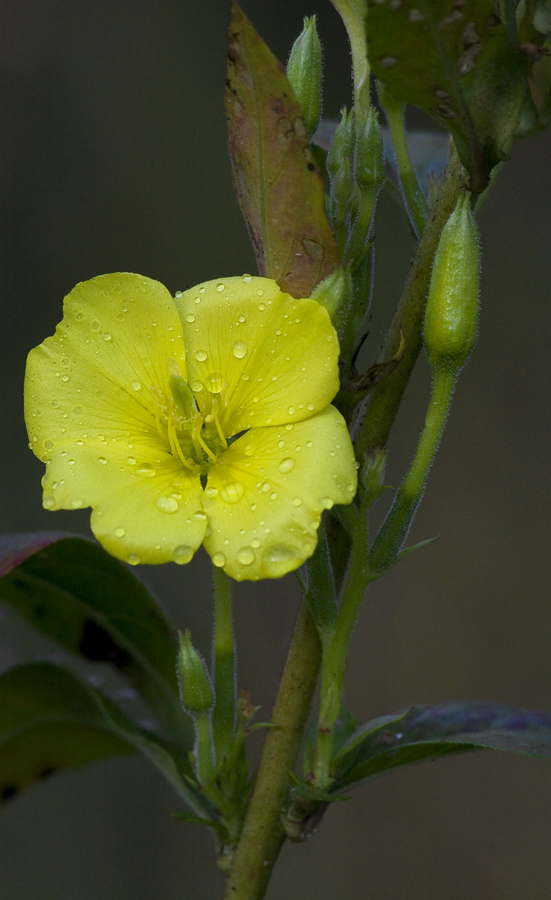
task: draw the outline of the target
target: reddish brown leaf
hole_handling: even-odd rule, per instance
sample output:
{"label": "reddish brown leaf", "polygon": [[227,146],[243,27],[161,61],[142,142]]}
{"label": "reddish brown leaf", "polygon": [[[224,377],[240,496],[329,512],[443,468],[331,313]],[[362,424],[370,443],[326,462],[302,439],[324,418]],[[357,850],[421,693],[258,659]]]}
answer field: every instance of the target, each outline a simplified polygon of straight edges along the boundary
{"label": "reddish brown leaf", "polygon": [[324,211],[323,184],[309,148],[300,108],[282,67],[235,2],[232,9],[226,102],[230,152],[235,190],[252,237],[260,273],[277,281],[281,288],[296,297],[308,297],[317,283],[329,275],[337,266],[336,244]]}

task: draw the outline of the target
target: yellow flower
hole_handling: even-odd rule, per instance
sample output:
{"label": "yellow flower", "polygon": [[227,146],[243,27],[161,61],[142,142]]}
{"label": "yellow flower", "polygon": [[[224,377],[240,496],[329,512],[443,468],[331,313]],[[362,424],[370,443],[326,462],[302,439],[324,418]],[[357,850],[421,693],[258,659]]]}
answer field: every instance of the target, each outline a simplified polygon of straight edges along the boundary
{"label": "yellow flower", "polygon": [[91,526],[96,537],[111,554],[130,563],[188,563],[202,542],[214,562],[236,580],[280,577],[298,566],[314,552],[321,513],[335,504],[350,503],[356,489],[356,471],[352,447],[344,420],[330,402],[338,388],[338,341],[326,311],[316,301],[297,299],[281,292],[274,281],[249,275],[208,282],[172,297],[162,284],[135,274],[111,274],[78,284],[65,300],[64,317],[55,334],[29,353],[25,389],[25,414],[32,450],[46,465],[43,504],[48,509],[92,507]]}

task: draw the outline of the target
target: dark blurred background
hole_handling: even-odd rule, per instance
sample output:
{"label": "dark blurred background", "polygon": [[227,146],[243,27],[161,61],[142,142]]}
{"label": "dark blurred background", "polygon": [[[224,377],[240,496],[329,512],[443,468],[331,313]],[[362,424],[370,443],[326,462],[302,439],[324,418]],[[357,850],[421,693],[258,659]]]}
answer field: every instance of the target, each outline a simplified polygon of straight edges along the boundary
{"label": "dark blurred background", "polygon": [[[51,514],[41,509],[41,465],[28,450],[22,415],[22,384],[26,352],[55,330],[63,297],[78,281],[113,270],[135,271],[160,280],[174,291],[214,277],[255,270],[253,256],[232,188],[226,151],[223,97],[228,0],[125,0],[76,3],[65,0],[3,0],[0,4],[1,133],[0,148],[2,422],[0,526],[3,532],[62,528],[88,533],[88,511]],[[549,135],[517,144],[480,218],[483,246],[483,303],[479,343],[459,383],[448,429],[411,537],[418,539],[440,534],[440,541],[409,558],[369,593],[350,655],[347,703],[359,717],[368,718],[410,705],[453,699],[493,700],[531,707],[551,707],[551,605],[549,595],[549,404],[551,393],[548,231],[551,139]],[[399,771],[358,790],[352,802],[336,804],[309,844],[285,847],[268,898],[292,900],[540,900],[551,895],[551,767],[548,761],[487,752]],[[169,817],[182,806],[145,762],[131,758],[52,778],[6,806],[0,817],[0,896],[5,900],[167,900],[221,897],[222,879],[214,870],[210,835]],[[236,589],[239,682],[269,714],[298,600],[294,579]],[[257,4],[249,0],[242,5],[276,54],[284,61],[307,13],[317,12],[326,54],[325,113],[333,117],[350,98],[349,54],[343,30],[328,0],[299,4],[294,0]],[[140,569],[180,627],[186,626],[207,655],[210,638],[209,567],[202,552],[188,568]],[[370,344],[375,353],[414,247],[401,211],[386,197],[379,206],[375,300],[379,310]],[[421,362],[393,437],[387,480],[396,485],[411,456],[422,421],[429,381]],[[41,654],[64,662],[65,657],[6,613],[0,632],[0,668]],[[105,673],[89,667],[96,684]]]}

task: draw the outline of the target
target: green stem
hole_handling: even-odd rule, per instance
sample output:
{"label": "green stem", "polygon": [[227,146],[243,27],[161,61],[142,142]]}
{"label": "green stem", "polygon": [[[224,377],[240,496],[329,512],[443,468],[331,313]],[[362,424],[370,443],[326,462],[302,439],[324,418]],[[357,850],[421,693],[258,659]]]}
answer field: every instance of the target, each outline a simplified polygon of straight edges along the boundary
{"label": "green stem", "polygon": [[441,232],[467,182],[467,176],[457,156],[453,153],[442,183],[435,206],[431,212],[421,239],[380,357],[381,361],[391,359],[400,345],[402,335],[405,342],[405,349],[399,365],[394,372],[378,384],[371,393],[364,417],[356,429],[355,445],[357,458],[363,460],[370,448],[383,447],[386,443],[422,345],[422,329],[424,312],[432,265]]}
{"label": "green stem", "polygon": [[230,751],[235,733],[236,694],[235,679],[235,657],[232,610],[231,581],[222,569],[213,566],[214,606],[214,627],[213,658],[215,705],[212,714],[212,731],[217,763],[219,765]]}
{"label": "green stem", "polygon": [[353,538],[351,563],[349,575],[331,640],[323,649],[320,712],[316,753],[315,774],[316,786],[323,790],[330,786],[334,725],[339,714],[344,682],[344,671],[352,632],[369,583],[377,578],[378,574],[372,571],[368,564],[368,527],[366,510],[361,510]]}
{"label": "green stem", "polygon": [[392,96],[380,82],[379,84],[379,96],[386,115],[392,138],[393,146],[398,168],[399,177],[403,192],[407,211],[410,223],[418,240],[424,231],[428,215],[428,209],[425,197],[419,185],[416,173],[411,162],[406,137],[404,116],[405,104]]}
{"label": "green stem", "polygon": [[196,763],[196,775],[201,785],[209,787],[214,780],[214,763],[212,753],[211,722],[209,713],[206,713],[193,716],[196,735],[195,753]]}
{"label": "green stem", "polygon": [[369,554],[370,563],[374,570],[381,573],[395,564],[399,552],[401,548],[424,490],[430,469],[444,429],[458,371],[457,369],[446,370],[441,369],[434,373],[433,389],[425,420],[425,425],[411,466],[398,491],[393,505],[374,542]]}
{"label": "green stem", "polygon": [[289,774],[294,768],[303,732],[310,708],[319,669],[321,652],[319,638],[306,601],[304,601],[298,616],[272,716],[272,727],[268,729],[262,755],[241,836],[224,895],[225,900],[260,900],[264,895],[275,863],[284,840],[282,817],[289,791]]}
{"label": "green stem", "polygon": [[354,103],[357,116],[360,110],[367,112],[370,107],[370,86],[369,81],[370,69],[367,52],[366,31],[364,0],[330,0],[342,18],[348,35],[351,49],[354,86]]}

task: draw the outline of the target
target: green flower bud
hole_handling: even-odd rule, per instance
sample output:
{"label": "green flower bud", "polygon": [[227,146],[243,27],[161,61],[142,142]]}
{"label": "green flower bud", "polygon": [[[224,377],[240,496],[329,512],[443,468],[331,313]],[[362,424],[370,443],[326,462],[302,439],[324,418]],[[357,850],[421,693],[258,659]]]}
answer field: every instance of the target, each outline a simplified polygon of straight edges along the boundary
{"label": "green flower bud", "polygon": [[424,344],[432,370],[443,369],[457,371],[464,365],[475,343],[477,334],[479,298],[479,245],[478,230],[470,208],[469,194],[461,197],[442,231],[434,260],[424,321]]}
{"label": "green flower bud", "polygon": [[316,27],[316,15],[309,18],[305,16],[303,30],[293,45],[287,66],[287,76],[302,110],[306,131],[309,138],[313,135],[320,121],[322,105],[322,50]]}
{"label": "green flower bud", "polygon": [[179,633],[180,647],[177,659],[177,670],[178,674],[181,700],[186,711],[194,717],[207,714],[214,704],[214,696],[209,676],[204,661],[192,645],[190,633],[186,630],[185,634]]}
{"label": "green flower bud", "polygon": [[347,321],[353,295],[351,274],[349,270],[339,267],[315,288],[311,297],[325,307],[340,338]]}
{"label": "green flower bud", "polygon": [[378,121],[378,112],[371,107],[369,111],[364,125],[357,135],[355,153],[354,177],[362,192],[371,191],[378,192],[384,183],[386,176],[383,147],[383,137]]}
{"label": "green flower bud", "polygon": [[354,144],[354,114],[352,110],[348,114],[346,108],[341,109],[341,121],[336,129],[327,158],[327,167],[332,181],[337,175],[341,166],[342,160],[347,159],[350,165],[353,156]]}

